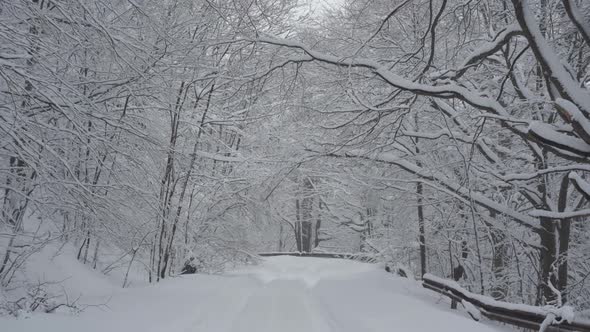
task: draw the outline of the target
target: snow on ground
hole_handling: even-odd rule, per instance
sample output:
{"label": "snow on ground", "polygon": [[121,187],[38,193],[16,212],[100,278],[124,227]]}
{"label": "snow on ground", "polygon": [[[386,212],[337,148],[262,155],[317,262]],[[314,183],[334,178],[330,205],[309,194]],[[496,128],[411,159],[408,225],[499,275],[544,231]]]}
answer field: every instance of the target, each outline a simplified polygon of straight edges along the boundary
{"label": "snow on ground", "polygon": [[[171,278],[156,285],[109,291],[109,301],[104,305],[89,307],[78,315],[58,314],[36,314],[27,319],[0,318],[0,331],[21,332],[42,331],[46,332],[93,331],[149,332],[174,331],[191,332],[275,332],[304,331],[308,332],[423,331],[468,331],[472,332],[499,331],[495,328],[473,321],[462,312],[449,310],[446,303],[440,303],[440,297],[423,289],[415,282],[385,273],[379,265],[369,264],[339,259],[307,258],[283,256],[265,258],[262,264],[221,275],[196,275]],[[93,281],[89,278],[89,288]]]}
{"label": "snow on ground", "polygon": [[[63,292],[72,300],[81,297],[88,299],[92,297],[102,298],[104,295],[116,290],[119,288],[106,276],[101,274],[78,261],[74,253],[77,251],[69,243],[59,247],[54,244],[51,244],[46,246],[39,252],[31,256],[26,263],[25,271],[28,281],[56,283],[48,287],[53,293],[59,294]],[[89,288],[88,281],[92,281],[92,287]]]}

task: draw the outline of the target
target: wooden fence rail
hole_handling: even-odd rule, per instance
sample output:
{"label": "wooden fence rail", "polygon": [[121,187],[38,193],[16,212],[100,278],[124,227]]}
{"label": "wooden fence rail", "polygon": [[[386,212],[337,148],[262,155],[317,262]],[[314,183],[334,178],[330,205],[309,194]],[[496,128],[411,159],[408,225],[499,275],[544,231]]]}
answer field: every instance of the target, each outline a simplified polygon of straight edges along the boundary
{"label": "wooden fence rail", "polygon": [[289,256],[304,257],[327,258],[334,258],[345,259],[356,260],[369,263],[376,263],[377,261],[374,255],[362,254],[342,253],[314,252],[310,253],[306,252],[268,252],[264,253],[258,253],[259,256],[267,257],[272,256]]}
{"label": "wooden fence rail", "polygon": [[[469,303],[479,310],[482,315],[491,320],[500,322],[538,331],[547,317],[551,312],[540,307],[515,304],[492,300],[489,298],[468,292],[451,281],[444,280],[427,274],[423,278],[423,287],[435,291],[452,299],[460,303],[464,301]],[[572,322],[564,320],[558,324],[553,324],[547,327],[545,331],[569,331],[590,332],[590,321],[583,320],[574,318]],[[558,317],[558,311],[554,321],[559,321],[564,317]]]}

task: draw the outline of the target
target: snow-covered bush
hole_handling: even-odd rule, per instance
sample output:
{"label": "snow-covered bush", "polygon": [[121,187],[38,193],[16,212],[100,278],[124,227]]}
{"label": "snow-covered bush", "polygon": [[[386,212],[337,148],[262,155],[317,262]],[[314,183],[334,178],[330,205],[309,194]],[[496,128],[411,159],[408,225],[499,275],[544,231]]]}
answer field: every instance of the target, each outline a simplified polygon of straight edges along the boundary
{"label": "snow-covered bush", "polygon": [[6,290],[0,291],[0,315],[9,315],[21,318],[26,318],[31,314],[37,312],[48,313],[52,313],[56,312],[74,314],[78,313],[81,309],[76,305],[76,299],[69,299],[63,294],[54,294],[48,288],[49,283],[31,284],[21,285],[11,290]]}

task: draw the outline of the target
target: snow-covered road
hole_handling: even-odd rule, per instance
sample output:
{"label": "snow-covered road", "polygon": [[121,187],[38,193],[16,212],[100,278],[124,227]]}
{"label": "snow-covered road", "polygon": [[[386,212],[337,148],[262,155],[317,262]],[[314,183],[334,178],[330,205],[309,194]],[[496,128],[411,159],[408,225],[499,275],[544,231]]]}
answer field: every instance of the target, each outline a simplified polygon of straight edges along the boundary
{"label": "snow-covered road", "polygon": [[435,331],[439,332],[452,331],[498,331],[494,328],[474,321],[459,311],[450,311],[439,297],[419,287],[417,283],[385,273],[379,266],[346,260],[305,258],[283,256],[268,258],[261,265],[219,276],[202,275],[186,276],[170,279],[153,286],[120,290],[113,289],[106,306],[89,307],[77,316],[61,314],[35,315],[28,319],[0,319],[0,331],[18,332],[23,331],[66,332],[75,331],[92,332],[96,331],[189,332],[302,332]]}

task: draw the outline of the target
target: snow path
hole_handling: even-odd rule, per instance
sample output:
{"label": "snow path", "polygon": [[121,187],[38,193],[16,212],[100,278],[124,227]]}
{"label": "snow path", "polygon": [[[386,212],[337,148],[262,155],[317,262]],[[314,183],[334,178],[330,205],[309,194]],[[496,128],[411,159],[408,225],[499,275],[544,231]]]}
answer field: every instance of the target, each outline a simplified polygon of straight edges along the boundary
{"label": "snow path", "polygon": [[268,257],[263,264],[220,276],[196,275],[170,279],[153,286],[113,291],[106,306],[90,307],[77,316],[62,314],[39,314],[27,319],[0,318],[0,331],[25,332],[41,330],[45,332],[95,331],[190,332],[321,332],[438,331],[468,331],[472,332],[499,331],[495,328],[470,320],[463,312],[447,310],[448,304],[435,294],[424,290],[415,282],[385,273],[378,265],[335,259],[284,257]]}

